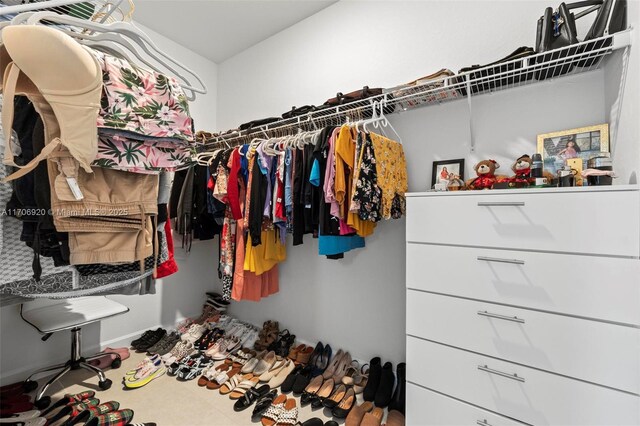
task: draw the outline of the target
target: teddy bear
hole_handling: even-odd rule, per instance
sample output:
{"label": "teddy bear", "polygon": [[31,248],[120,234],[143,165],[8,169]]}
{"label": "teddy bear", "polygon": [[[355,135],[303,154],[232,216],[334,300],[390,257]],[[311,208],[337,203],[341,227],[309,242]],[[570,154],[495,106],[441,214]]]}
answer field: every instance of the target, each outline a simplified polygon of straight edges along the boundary
{"label": "teddy bear", "polygon": [[476,172],[477,177],[467,182],[467,188],[471,190],[476,190],[491,189],[493,185],[497,180],[495,172],[500,166],[495,160],[490,159],[488,160],[483,160],[476,164],[474,168]]}
{"label": "teddy bear", "polygon": [[519,157],[512,166],[511,168],[515,175],[501,181],[508,181],[509,187],[514,188],[519,188],[528,187],[530,184],[530,171],[532,163],[532,160],[530,156],[525,154]]}

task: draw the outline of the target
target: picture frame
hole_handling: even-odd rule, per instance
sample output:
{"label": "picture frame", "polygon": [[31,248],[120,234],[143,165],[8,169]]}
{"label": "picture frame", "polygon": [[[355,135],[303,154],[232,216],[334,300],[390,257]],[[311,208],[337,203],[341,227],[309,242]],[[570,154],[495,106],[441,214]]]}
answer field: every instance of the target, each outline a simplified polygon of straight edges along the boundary
{"label": "picture frame", "polygon": [[541,154],[544,165],[544,170],[555,175],[557,171],[565,165],[567,159],[576,158],[582,158],[583,170],[587,168],[587,162],[590,158],[599,153],[609,152],[609,126],[607,123],[542,134],[537,136],[537,153]]}
{"label": "picture frame", "polygon": [[431,184],[430,188],[433,189],[436,183],[444,183],[448,184],[452,179],[458,179],[464,182],[464,159],[453,159],[451,160],[441,160],[433,162]]}

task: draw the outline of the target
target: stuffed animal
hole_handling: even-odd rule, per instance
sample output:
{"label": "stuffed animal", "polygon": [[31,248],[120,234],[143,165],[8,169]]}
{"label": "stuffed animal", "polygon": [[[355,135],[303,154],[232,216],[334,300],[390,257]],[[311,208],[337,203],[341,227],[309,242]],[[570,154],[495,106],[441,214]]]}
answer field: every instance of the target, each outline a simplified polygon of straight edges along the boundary
{"label": "stuffed animal", "polygon": [[494,160],[489,159],[481,161],[474,167],[477,177],[467,182],[468,189],[473,190],[491,189],[496,180],[495,171],[501,166]]}
{"label": "stuffed animal", "polygon": [[530,171],[532,163],[532,160],[530,156],[525,154],[518,158],[512,166],[512,170],[515,175],[509,178],[508,177],[509,186],[519,188],[528,187],[530,183]]}

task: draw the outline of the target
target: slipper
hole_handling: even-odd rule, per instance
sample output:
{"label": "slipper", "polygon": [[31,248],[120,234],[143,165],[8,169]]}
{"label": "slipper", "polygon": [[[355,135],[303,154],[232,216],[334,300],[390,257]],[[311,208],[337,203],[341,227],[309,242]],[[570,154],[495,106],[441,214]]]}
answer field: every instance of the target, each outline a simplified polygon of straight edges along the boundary
{"label": "slipper", "polygon": [[103,352],[113,352],[119,354],[122,361],[127,360],[130,356],[130,351],[128,348],[124,347],[118,348],[114,348],[106,347]]}
{"label": "slipper", "polygon": [[275,426],[278,422],[280,416],[284,410],[287,399],[286,395],[280,395],[274,399],[269,407],[262,415],[261,422],[263,426]]}
{"label": "slipper", "polygon": [[77,394],[67,394],[62,398],[41,413],[43,417],[47,418],[47,419],[52,417],[60,411],[63,407],[87,400],[95,396],[95,391],[85,391]]}
{"label": "slipper", "polygon": [[237,375],[241,370],[233,368],[227,371],[223,371],[206,385],[207,389],[214,390],[220,389],[226,382],[230,380]]}
{"label": "slipper", "polygon": [[216,380],[220,385],[220,394],[225,395],[231,392],[239,383],[245,379],[245,377],[240,375],[238,369],[232,369],[230,372],[234,374],[229,375],[227,380],[224,380],[225,373],[222,376],[222,384],[220,378],[216,378]]}
{"label": "slipper", "polygon": [[405,426],[405,417],[400,411],[396,410],[392,410],[388,412],[386,426]]}
{"label": "slipper", "polygon": [[274,400],[277,396],[277,390],[273,389],[256,401],[256,405],[252,413],[252,419],[257,419],[255,418],[261,417],[262,413],[269,408]]}
{"label": "slipper", "polygon": [[354,406],[353,408],[346,418],[345,422],[345,426],[360,426],[365,415],[373,409],[373,403],[366,400],[363,404]]}
{"label": "slipper", "polygon": [[234,388],[230,395],[229,394],[230,399],[238,399],[242,397],[246,394],[248,390],[252,389],[259,383],[259,378],[255,376],[246,375],[244,379]]}
{"label": "slipper", "polygon": [[278,418],[277,423],[278,426],[295,426],[298,422],[298,417],[299,413],[298,408],[296,404],[296,400],[294,398],[290,398],[286,400],[286,401],[283,409]]}
{"label": "slipper", "polygon": [[238,412],[246,409],[269,392],[270,390],[268,385],[263,385],[258,388],[254,388],[250,389],[240,398],[235,402],[234,407],[234,411]]}
{"label": "slipper", "polygon": [[377,407],[372,410],[372,411],[365,414],[362,421],[360,426],[380,426],[384,415],[384,409]]}

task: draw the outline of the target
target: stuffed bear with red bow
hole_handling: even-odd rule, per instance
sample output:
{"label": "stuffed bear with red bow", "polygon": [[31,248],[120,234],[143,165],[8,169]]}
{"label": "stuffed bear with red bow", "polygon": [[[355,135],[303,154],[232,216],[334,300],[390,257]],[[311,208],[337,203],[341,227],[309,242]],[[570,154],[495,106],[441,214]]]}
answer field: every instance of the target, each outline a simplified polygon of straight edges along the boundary
{"label": "stuffed bear with red bow", "polygon": [[491,189],[493,185],[497,180],[495,172],[500,166],[495,160],[490,159],[481,161],[474,167],[477,177],[467,182],[467,188],[471,190],[478,190]]}

